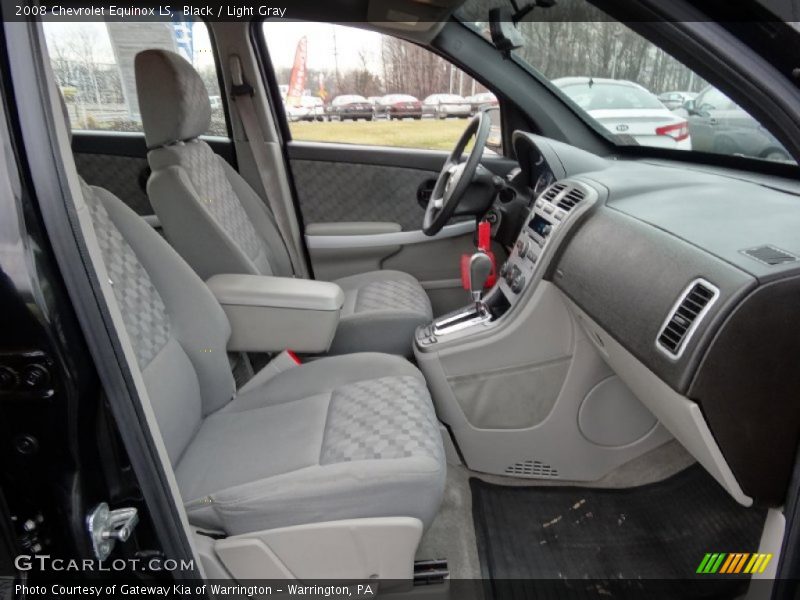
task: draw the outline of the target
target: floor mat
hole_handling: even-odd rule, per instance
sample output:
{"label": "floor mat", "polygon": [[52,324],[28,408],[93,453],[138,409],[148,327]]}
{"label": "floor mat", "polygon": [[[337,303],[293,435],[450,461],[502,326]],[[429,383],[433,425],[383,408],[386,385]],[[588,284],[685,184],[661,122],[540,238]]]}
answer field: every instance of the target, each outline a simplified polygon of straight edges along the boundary
{"label": "floor mat", "polygon": [[[474,478],[470,480],[473,502],[473,514],[483,577],[497,580],[530,580],[551,580],[533,595],[546,598],[553,587],[552,581],[632,581],[699,580],[710,576],[696,575],[696,571],[705,554],[711,552],[756,552],[766,514],[764,510],[744,508],[737,504],[700,465],[694,465],[664,481],[636,488],[607,490],[572,487],[513,487],[490,484]],[[731,577],[715,580],[723,584],[709,591],[695,586],[681,591],[681,597],[706,597],[735,592],[729,585],[746,584],[746,579]],[[518,593],[515,597],[529,597]]]}

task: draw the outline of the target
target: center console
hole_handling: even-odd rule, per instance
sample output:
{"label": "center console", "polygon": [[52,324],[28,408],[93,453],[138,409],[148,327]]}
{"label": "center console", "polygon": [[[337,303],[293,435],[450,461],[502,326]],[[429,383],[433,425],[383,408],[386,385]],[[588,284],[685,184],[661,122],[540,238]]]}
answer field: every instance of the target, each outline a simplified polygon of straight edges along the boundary
{"label": "center console", "polygon": [[470,268],[468,282],[473,301],[464,308],[444,316],[417,330],[414,348],[416,363],[425,376],[439,420],[448,427],[445,441],[452,439],[460,452],[451,452],[473,471],[511,477],[592,481],[669,440],[669,434],[603,360],[602,349],[592,341],[561,290],[549,280],[560,277],[554,262],[559,248],[595,203],[601,202],[605,191],[576,179],[563,179],[545,189],[528,210],[510,256],[501,269],[496,283],[481,296],[483,270]]}
{"label": "center console", "polygon": [[444,315],[425,327],[419,328],[416,333],[417,348],[423,351],[434,349],[437,345],[464,339],[495,325],[513,308],[533,285],[542,279],[561,233],[572,223],[580,208],[585,210],[593,200],[594,191],[578,182],[562,182],[553,184],[539,196],[530,210],[510,255],[500,270],[497,283],[486,293],[481,301]]}

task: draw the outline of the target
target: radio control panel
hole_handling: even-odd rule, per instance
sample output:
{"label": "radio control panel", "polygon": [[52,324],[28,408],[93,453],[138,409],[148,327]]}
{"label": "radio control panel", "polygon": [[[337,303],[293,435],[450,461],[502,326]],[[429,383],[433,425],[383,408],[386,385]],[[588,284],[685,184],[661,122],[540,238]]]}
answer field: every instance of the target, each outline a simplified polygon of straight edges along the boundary
{"label": "radio control panel", "polygon": [[[547,199],[548,193],[546,192],[536,200],[525,225],[521,231],[511,254],[500,270],[500,287],[512,302],[517,296],[523,292],[526,286],[532,279],[543,251],[553,233],[567,217],[568,211]],[[557,199],[560,194],[552,198]]]}

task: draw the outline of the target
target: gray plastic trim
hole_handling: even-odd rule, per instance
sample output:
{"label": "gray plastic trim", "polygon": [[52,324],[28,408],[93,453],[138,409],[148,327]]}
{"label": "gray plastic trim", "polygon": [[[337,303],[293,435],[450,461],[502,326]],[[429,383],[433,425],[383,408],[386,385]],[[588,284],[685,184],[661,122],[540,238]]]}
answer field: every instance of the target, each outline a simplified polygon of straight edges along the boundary
{"label": "gray plastic trim", "polygon": [[564,296],[566,302],[591,341],[609,366],[641,402],[684,447],[717,481],[739,504],[750,507],[754,500],[744,493],[711,432],[698,404],[675,391],[655,373],[628,351],[573,301]]}
{"label": "gray plastic trim", "polygon": [[427,236],[421,230],[379,234],[353,235],[306,235],[306,242],[309,250],[324,249],[359,248],[395,246],[402,246],[422,243],[461,236],[475,231],[475,221],[466,221],[444,227],[440,233],[434,236]]}

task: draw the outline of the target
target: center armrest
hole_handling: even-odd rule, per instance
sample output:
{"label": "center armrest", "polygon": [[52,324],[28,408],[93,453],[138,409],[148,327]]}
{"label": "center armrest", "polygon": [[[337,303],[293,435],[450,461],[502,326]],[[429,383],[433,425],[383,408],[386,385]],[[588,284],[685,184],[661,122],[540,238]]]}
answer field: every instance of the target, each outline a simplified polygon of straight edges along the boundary
{"label": "center armrest", "polygon": [[323,352],[328,349],[335,333],[344,297],[342,289],[334,283],[281,277],[239,274],[221,274],[210,277],[206,283],[221,305],[229,319],[232,331],[228,349],[233,351],[270,352],[280,351],[288,348],[301,352]]}

